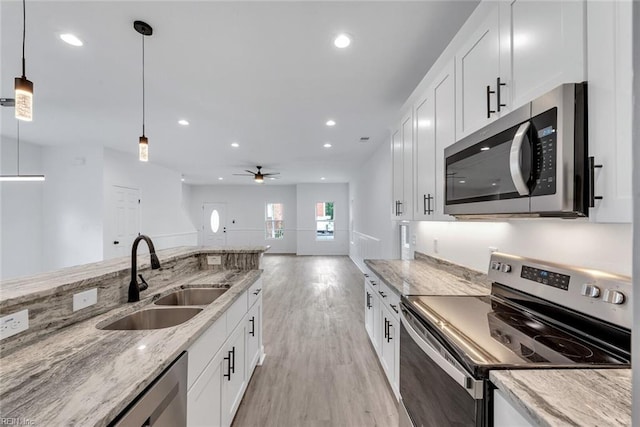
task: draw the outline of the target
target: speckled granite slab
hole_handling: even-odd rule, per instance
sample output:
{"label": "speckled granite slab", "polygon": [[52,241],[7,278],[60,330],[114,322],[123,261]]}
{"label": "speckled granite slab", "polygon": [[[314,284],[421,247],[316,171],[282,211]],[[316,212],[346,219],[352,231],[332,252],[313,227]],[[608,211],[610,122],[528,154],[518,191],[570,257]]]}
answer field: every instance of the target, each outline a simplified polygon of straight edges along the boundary
{"label": "speckled granite slab", "polygon": [[2,418],[29,419],[37,426],[103,426],[108,424],[176,358],[185,350],[247,289],[259,278],[261,270],[235,271],[228,291],[190,320],[178,326],[156,330],[128,331],[97,330],[96,325],[110,321],[143,307],[174,289],[194,283],[221,283],[229,278],[229,272],[196,271],[178,280],[164,289],[148,296],[138,303],[130,304],[65,328],[13,353],[10,357],[0,358],[0,394],[1,414]]}
{"label": "speckled granite slab", "polygon": [[592,426],[604,427],[611,426],[631,426],[632,398],[631,369],[603,369],[597,370],[585,369],[549,370],[531,370],[491,371],[490,379],[503,393],[513,406],[519,409],[539,426],[579,426],[583,427]]}
{"label": "speckled granite slab", "polygon": [[392,289],[402,295],[486,295],[490,293],[490,282],[485,274],[417,253],[416,260],[364,260],[367,267]]}

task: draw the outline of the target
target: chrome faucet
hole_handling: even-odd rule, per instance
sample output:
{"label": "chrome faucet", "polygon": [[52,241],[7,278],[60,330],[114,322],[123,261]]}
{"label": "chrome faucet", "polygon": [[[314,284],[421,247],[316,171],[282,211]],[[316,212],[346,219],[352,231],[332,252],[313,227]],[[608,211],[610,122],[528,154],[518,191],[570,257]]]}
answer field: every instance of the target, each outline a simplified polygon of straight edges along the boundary
{"label": "chrome faucet", "polygon": [[131,270],[131,280],[129,285],[128,298],[128,302],[136,302],[140,301],[140,291],[146,290],[149,286],[142,276],[143,275],[138,275],[141,279],[141,283],[138,283],[137,276],[137,248],[140,241],[143,240],[146,242],[150,252],[151,269],[160,269],[160,263],[155,252],[154,246],[150,238],[145,235],[139,235],[134,241],[132,247]]}

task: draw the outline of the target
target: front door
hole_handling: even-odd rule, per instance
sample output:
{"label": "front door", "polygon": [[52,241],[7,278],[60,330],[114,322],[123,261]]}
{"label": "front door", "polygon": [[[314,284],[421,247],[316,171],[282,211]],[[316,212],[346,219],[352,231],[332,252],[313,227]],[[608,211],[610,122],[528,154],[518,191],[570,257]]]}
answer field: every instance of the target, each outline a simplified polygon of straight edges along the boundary
{"label": "front door", "polygon": [[222,246],[226,245],[226,203],[204,203],[203,206],[202,233],[202,244],[205,246]]}
{"label": "front door", "polygon": [[113,186],[112,189],[112,221],[113,239],[111,245],[111,249],[109,258],[123,256],[127,256],[134,239],[138,236],[139,230],[139,190],[137,189],[118,186]]}

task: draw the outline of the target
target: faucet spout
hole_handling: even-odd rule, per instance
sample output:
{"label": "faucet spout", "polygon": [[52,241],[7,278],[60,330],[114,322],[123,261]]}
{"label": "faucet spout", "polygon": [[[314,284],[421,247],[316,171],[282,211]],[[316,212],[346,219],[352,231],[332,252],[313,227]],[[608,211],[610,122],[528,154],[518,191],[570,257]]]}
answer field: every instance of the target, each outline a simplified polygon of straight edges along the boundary
{"label": "faucet spout", "polygon": [[146,289],[146,287],[141,287],[138,282],[137,277],[137,251],[138,245],[141,240],[145,240],[150,252],[150,261],[152,269],[159,269],[161,265],[155,251],[154,245],[149,237],[145,235],[139,235],[134,241],[132,246],[131,269],[131,279],[128,292],[128,302],[136,302],[140,301],[140,290]]}

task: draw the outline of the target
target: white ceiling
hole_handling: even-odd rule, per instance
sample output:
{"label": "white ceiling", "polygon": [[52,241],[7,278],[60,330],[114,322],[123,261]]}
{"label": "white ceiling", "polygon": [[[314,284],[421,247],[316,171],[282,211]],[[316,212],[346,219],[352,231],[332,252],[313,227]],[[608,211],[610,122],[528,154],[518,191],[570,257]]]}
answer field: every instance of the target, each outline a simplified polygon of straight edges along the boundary
{"label": "white ceiling", "polygon": [[[364,2],[303,1],[293,2],[141,1],[67,1],[27,1],[27,77],[34,82],[34,121],[21,126],[21,140],[43,145],[77,144],[109,147],[137,156],[137,142],[141,132],[141,36],[132,27],[133,20],[144,20],[154,28],[153,36],[145,38],[147,131],[151,161],[183,173],[189,183],[247,183],[248,178],[230,175],[261,164],[266,172],[279,171],[282,179],[267,184],[289,184],[303,182],[348,182],[351,172],[366,160],[380,144],[388,141],[389,129],[400,107],[478,3],[474,1]],[[13,97],[13,78],[20,75],[21,23],[21,1],[2,1],[0,5],[1,23],[1,97]],[[16,129],[12,108],[2,108],[2,140],[14,139]],[[333,47],[332,38],[343,31],[354,36],[353,45],[344,51]],[[73,32],[85,42],[83,47],[70,47],[57,37],[64,32]],[[324,124],[330,117],[338,123],[331,129]],[[179,126],[178,119],[189,119],[189,127]],[[369,143],[358,142],[363,135],[371,138]],[[229,145],[236,140],[241,145],[236,150]],[[327,141],[334,147],[322,148]]]}

